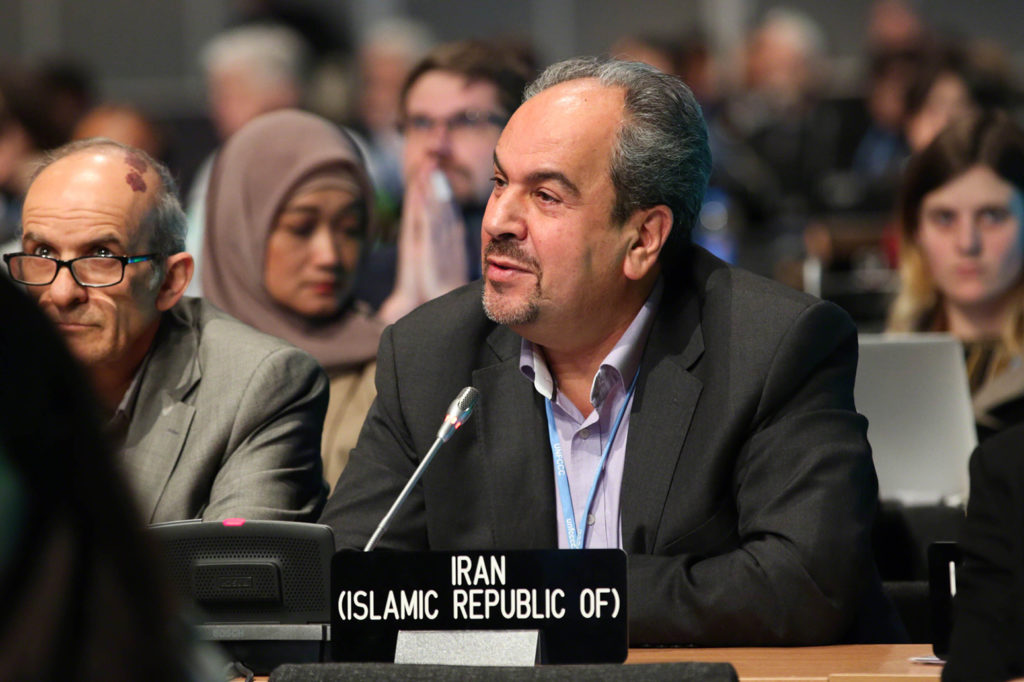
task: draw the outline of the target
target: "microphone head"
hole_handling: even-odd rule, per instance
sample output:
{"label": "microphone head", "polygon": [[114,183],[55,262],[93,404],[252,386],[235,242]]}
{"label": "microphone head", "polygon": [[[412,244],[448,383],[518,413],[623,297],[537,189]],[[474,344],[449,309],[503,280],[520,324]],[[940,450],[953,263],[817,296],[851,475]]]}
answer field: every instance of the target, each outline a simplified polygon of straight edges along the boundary
{"label": "microphone head", "polygon": [[478,390],[471,386],[464,387],[453,402],[453,406],[457,405],[459,411],[463,413],[468,417],[469,413],[474,409],[479,399],[480,395]]}
{"label": "microphone head", "polygon": [[464,387],[449,406],[443,422],[436,436],[444,441],[449,439],[456,429],[460,427],[468,418],[477,404],[480,395],[478,390],[471,386]]}

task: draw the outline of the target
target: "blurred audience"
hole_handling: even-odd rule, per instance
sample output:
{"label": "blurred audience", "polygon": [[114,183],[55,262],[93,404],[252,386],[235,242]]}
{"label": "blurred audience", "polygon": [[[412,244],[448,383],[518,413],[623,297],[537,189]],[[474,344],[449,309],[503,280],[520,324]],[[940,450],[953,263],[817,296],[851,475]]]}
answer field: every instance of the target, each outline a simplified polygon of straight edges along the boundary
{"label": "blurred audience", "polygon": [[826,40],[821,28],[808,16],[791,9],[773,8],[766,13],[762,21],[751,34],[746,50],[744,64],[744,81],[747,91],[767,107],[766,111],[746,110],[740,120],[756,129],[759,116],[777,117],[785,113],[799,113],[809,105],[817,94],[826,74],[822,72],[825,55]]}
{"label": "blurred audience", "polygon": [[618,60],[642,62],[654,67],[665,73],[678,75],[681,48],[678,42],[671,38],[653,35],[626,35],[615,41],[609,51],[609,56]]}
{"label": "blurred audience", "polygon": [[678,36],[674,34],[626,35],[615,41],[609,51],[609,56],[622,60],[643,62],[679,77],[687,84],[701,105],[706,119],[714,115],[722,94],[719,67],[706,39],[700,32],[691,30]]}
{"label": "blurred audience", "polygon": [[953,120],[968,115],[976,110],[977,106],[960,56],[947,53],[937,53],[908,90],[905,105],[905,128],[906,138],[912,152],[920,152]]}
{"label": "blurred audience", "polygon": [[226,139],[257,115],[277,109],[296,106],[302,101],[304,80],[308,67],[308,47],[300,35],[283,26],[263,25],[247,25],[226,31],[214,37],[203,50],[201,60],[206,75],[211,116],[222,139]]}
{"label": "blurred audience", "polygon": [[867,127],[859,137],[851,159],[848,177],[853,184],[852,190],[856,196],[849,203],[851,208],[862,211],[888,212],[895,207],[895,190],[903,165],[909,153],[905,132],[909,91],[918,80],[932,47],[933,36],[911,3],[904,0],[875,0],[869,8],[866,30],[867,35],[866,74],[861,97],[867,117]]}
{"label": "blurred audience", "polygon": [[841,129],[837,115],[824,101],[826,76],[825,39],[821,29],[803,13],[777,8],[769,11],[751,34],[743,58],[743,88],[729,95],[711,125],[714,165],[712,185],[720,187],[730,198],[730,219],[740,227],[742,242],[738,263],[762,274],[777,275],[777,264],[800,260],[803,256],[802,231],[810,216],[822,207],[823,180],[837,164]]}
{"label": "blurred audience", "polygon": [[928,28],[916,9],[919,4],[913,0],[875,0],[871,5],[868,12],[867,31],[868,50],[872,54],[887,54],[919,51],[929,38]]}
{"label": "blurred audience", "polygon": [[1008,57],[1000,49],[985,43],[970,43],[966,45],[957,44],[937,47],[929,55],[918,76],[908,89],[905,102],[906,117],[905,124],[906,138],[912,152],[919,152],[931,142],[934,137],[952,121],[979,109],[1006,108],[1011,104]]}
{"label": "blurred audience", "polygon": [[232,18],[229,23],[230,27],[255,26],[284,26],[302,38],[307,50],[306,68],[303,78],[302,107],[338,124],[349,122],[358,90],[354,75],[356,36],[352,35],[350,19],[353,13],[349,3],[335,2],[314,2],[290,0],[243,0],[230,3]]}
{"label": "blurred audience", "polygon": [[1024,438],[1024,425],[1018,425],[995,436],[978,447],[970,459],[970,489],[966,521],[960,536],[962,562],[957,571],[953,624],[948,659],[941,678],[946,682],[997,682],[1024,677],[1024,451],[1020,448]]}
{"label": "blurred audience", "polygon": [[95,88],[90,70],[78,61],[66,58],[52,58],[43,60],[38,69],[38,75],[48,95],[47,115],[59,132],[61,142],[69,140],[73,130],[83,115],[93,107],[96,97]]}
{"label": "blurred audience", "polygon": [[868,127],[857,144],[851,164],[851,175],[857,185],[858,198],[856,205],[858,209],[886,211],[894,207],[896,186],[905,161],[909,154],[909,149],[905,136],[907,92],[916,75],[923,57],[918,51],[876,53],[870,63],[865,103],[868,119]]}
{"label": "blurred audience", "polygon": [[45,150],[58,146],[66,141],[66,132],[56,117],[54,92],[42,72],[8,63],[0,71],[0,244],[4,244],[16,236],[20,218],[21,205],[33,171]]}
{"label": "blurred audience", "polygon": [[349,33],[345,11],[335,7],[335,3],[307,2],[292,0],[243,0],[230,3],[233,17],[230,23],[231,27],[269,25],[284,26],[300,35],[309,48],[311,59],[315,66],[336,56],[350,56],[352,52],[352,39]]}
{"label": "blurred audience", "polygon": [[[109,140],[95,139],[71,143],[51,153],[29,187],[23,209],[22,253],[4,255],[11,277],[24,285],[58,327],[74,356],[84,365],[99,399],[108,435],[119,451],[119,461],[148,523],[200,518],[216,520],[232,517],[299,521],[315,519],[324,499],[319,444],[327,396],[327,380],[308,354],[239,323],[203,300],[182,298],[193,271],[191,255],[183,251],[185,222],[168,170],[143,152]],[[39,360],[33,352],[20,360]]]}
{"label": "blurred audience", "polygon": [[1000,111],[967,115],[954,121],[908,163],[901,190],[901,288],[890,312],[889,329],[895,331],[947,331],[963,341],[980,439],[1024,419],[1024,240],[1024,132]]}
{"label": "blurred audience", "polygon": [[[309,66],[309,48],[300,34],[282,25],[252,24],[230,29],[215,36],[204,48],[200,59],[206,79],[211,117],[223,142],[250,120],[263,113],[279,109],[299,106],[303,101],[304,86]],[[215,150],[199,169],[189,191],[187,203],[188,223],[187,249],[196,257],[196,275],[188,291],[189,295],[201,295],[205,198]]]}
{"label": "blurred audience", "polygon": [[162,131],[153,120],[139,109],[129,104],[108,103],[98,105],[90,110],[79,120],[72,133],[72,140],[78,140],[102,137],[142,150],[154,158],[163,159],[165,152],[165,139]]}
{"label": "blurred audience", "polygon": [[4,310],[4,324],[0,324],[0,451],[0,601],[5,607],[0,615],[0,679],[49,681],[70,680],[218,680],[219,667],[192,644],[143,530],[139,514],[101,432],[97,401],[80,369],[37,307],[8,281],[0,277],[0,310]]}
{"label": "blurred audience", "polygon": [[403,140],[399,130],[401,91],[411,69],[431,48],[433,40],[428,30],[420,24],[404,18],[389,18],[373,25],[360,43],[357,56],[358,82],[353,129],[366,141],[368,168],[383,208],[397,214],[403,191],[401,163]]}
{"label": "blurred audience", "polygon": [[332,124],[312,114],[285,109],[255,118],[228,141],[218,156],[211,176],[204,247],[208,266],[203,272],[205,294],[214,304],[252,326],[286,340],[311,353],[327,371],[330,382],[330,398],[321,447],[325,478],[332,487],[343,469],[375,393],[374,380],[377,344],[384,325],[353,298],[353,289],[369,247],[374,242],[373,191],[358,151],[350,138]]}

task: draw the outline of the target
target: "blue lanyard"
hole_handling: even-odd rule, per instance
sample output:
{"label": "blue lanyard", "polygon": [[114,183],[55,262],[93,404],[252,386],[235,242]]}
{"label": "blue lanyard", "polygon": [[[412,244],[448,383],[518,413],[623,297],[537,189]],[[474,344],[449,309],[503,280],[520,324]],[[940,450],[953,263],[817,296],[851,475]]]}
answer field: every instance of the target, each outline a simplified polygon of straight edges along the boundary
{"label": "blue lanyard", "polygon": [[549,436],[553,457],[557,485],[562,508],[568,544],[571,549],[583,549],[587,527],[586,520],[592,506],[597,487],[603,473],[609,453],[615,439],[626,409],[634,392],[639,374],[638,369],[627,392],[603,451],[596,474],[578,525],[575,519],[571,493],[560,442],[550,400],[546,398],[545,403]]}

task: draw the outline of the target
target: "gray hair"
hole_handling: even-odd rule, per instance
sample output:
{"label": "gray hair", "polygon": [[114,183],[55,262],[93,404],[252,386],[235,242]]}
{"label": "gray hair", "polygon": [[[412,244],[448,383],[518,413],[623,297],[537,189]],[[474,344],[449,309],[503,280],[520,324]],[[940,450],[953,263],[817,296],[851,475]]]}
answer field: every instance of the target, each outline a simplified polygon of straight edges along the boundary
{"label": "gray hair", "polygon": [[187,226],[186,216],[177,197],[177,187],[168,167],[141,150],[107,138],[92,138],[71,142],[47,153],[31,177],[32,182],[47,168],[57,161],[82,151],[103,148],[119,150],[138,156],[156,172],[160,179],[160,186],[154,190],[152,203],[139,223],[139,236],[147,237],[148,249],[157,254],[161,261],[170,255],[184,251]]}
{"label": "gray hair", "polygon": [[547,68],[525,91],[524,100],[560,83],[594,77],[602,86],[624,88],[625,116],[611,154],[610,175],[616,194],[612,218],[621,224],[637,210],[666,204],[673,213],[673,229],[663,251],[670,258],[677,256],[689,240],[689,233],[698,218],[711,169],[711,158],[706,127],[699,105],[689,88],[679,78],[664,73],[646,64],[588,57],[582,57],[559,62]]}
{"label": "gray hair", "polygon": [[304,80],[309,61],[309,49],[303,37],[292,29],[282,25],[259,24],[241,26],[227,30],[213,37],[202,50],[200,58],[201,66],[208,75],[225,68],[244,67],[248,76],[266,87],[278,87],[282,85],[300,87]]}
{"label": "gray hair", "polygon": [[796,10],[776,6],[768,11],[758,29],[774,31],[781,40],[798,50],[805,60],[813,60],[822,58],[826,50],[827,41],[821,28],[808,15]]}
{"label": "gray hair", "polygon": [[434,38],[429,28],[420,22],[400,16],[390,16],[372,24],[360,41],[359,47],[362,51],[372,47],[379,47],[391,53],[404,57],[410,65],[422,58],[433,46],[435,42]]}

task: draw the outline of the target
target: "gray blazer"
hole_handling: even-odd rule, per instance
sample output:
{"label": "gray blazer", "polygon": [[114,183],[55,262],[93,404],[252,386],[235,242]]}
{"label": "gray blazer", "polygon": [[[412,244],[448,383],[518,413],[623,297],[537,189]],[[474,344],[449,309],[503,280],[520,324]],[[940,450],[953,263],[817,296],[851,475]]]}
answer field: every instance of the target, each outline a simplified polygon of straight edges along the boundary
{"label": "gray blazer", "polygon": [[[870,530],[877,501],[877,484],[866,436],[866,420],[854,410],[852,391],[857,357],[856,327],[840,308],[729,266],[697,248],[677,276],[669,278],[643,356],[630,420],[621,496],[622,545],[629,556],[629,632],[633,644],[804,645],[888,637],[900,634],[882,595],[870,548]],[[482,392],[476,413],[441,451],[378,547],[397,549],[521,549],[557,547],[553,466],[542,400],[519,370],[520,337],[483,316],[479,281],[418,309],[384,332],[378,357],[377,398],[321,520],[334,528],[338,547],[361,548],[432,442],[448,402],[466,384]]]}
{"label": "gray blazer", "polygon": [[201,299],[185,298],[164,316],[143,375],[121,456],[124,469],[147,523],[197,518],[212,520],[234,517],[299,521],[315,520],[325,497],[319,444],[328,397],[326,376],[315,360],[303,351],[241,323]]}

